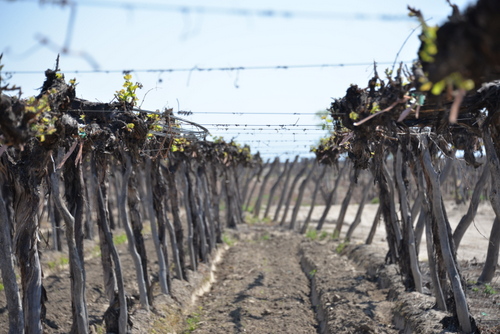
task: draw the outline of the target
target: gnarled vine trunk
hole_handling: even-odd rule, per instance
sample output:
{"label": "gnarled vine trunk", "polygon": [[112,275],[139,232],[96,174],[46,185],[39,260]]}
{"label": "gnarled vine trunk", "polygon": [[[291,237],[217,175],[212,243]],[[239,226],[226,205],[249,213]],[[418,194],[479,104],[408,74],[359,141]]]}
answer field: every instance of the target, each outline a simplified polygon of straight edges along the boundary
{"label": "gnarled vine trunk", "polygon": [[[73,318],[71,333],[88,333],[89,327],[87,307],[85,291],[85,273],[83,253],[83,228],[82,224],[83,208],[83,187],[81,176],[81,164],[75,165],[75,160],[73,157],[67,164],[65,170],[66,198],[72,205],[68,208],[62,198],[59,187],[59,179],[60,175],[58,170],[53,171],[51,175],[51,188],[55,205],[63,217],[66,227],[66,239],[68,244],[71,287],[71,299]],[[57,161],[61,161],[63,151],[61,149]]]}
{"label": "gnarled vine trunk", "polygon": [[[20,292],[14,268],[14,260],[12,242],[12,218],[7,207],[7,202],[4,198],[7,191],[5,186],[0,186],[0,269],[7,303],[7,307],[9,318],[9,334],[13,334],[24,333],[24,317]],[[5,185],[5,176],[0,172],[0,184]]]}

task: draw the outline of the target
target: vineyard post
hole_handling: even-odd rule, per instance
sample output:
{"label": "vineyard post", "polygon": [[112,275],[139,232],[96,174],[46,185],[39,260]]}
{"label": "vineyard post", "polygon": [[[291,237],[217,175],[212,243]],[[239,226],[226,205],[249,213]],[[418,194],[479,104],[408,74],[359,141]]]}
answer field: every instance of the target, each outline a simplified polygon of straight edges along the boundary
{"label": "vineyard post", "polygon": [[238,222],[241,223],[243,222],[243,203],[241,199],[239,188],[239,182],[236,173],[236,167],[233,162],[230,166],[228,166],[229,179],[231,183],[231,192],[232,192],[235,203],[235,207],[237,212]]}
{"label": "vineyard post", "polygon": [[302,182],[299,188],[299,192],[297,198],[292,214],[292,220],[291,218],[290,229],[295,231],[295,227],[298,214],[300,207],[301,207],[304,194],[306,186],[310,180],[312,175],[315,171],[318,164],[316,161],[312,161],[312,165],[306,177]]}
{"label": "vineyard post", "polygon": [[298,161],[299,157],[298,155],[297,155],[292,163],[289,168],[286,175],[284,184],[280,198],[280,199],[276,208],[275,213],[273,220],[275,222],[279,221],[278,220],[279,214],[284,201],[286,195],[288,191],[288,187],[290,178],[291,177],[291,173]]}
{"label": "vineyard post", "polygon": [[363,188],[363,194],[359,204],[357,212],[354,220],[350,226],[346,234],[345,240],[349,242],[356,227],[360,224],[363,210],[369,194],[370,192],[368,191],[370,187],[371,187],[374,180],[374,177],[372,173],[369,174],[371,174],[369,179]]}
{"label": "vineyard post", "polygon": [[301,234],[303,234],[307,231],[312,214],[315,207],[317,195],[320,188],[320,186],[326,173],[327,167],[326,165],[322,165],[320,174],[318,178],[315,182],[315,186],[312,195],[310,208],[307,216],[304,222],[300,231]]}
{"label": "vineyard post", "polygon": [[285,205],[285,208],[279,225],[284,226],[285,221],[287,217],[288,213],[294,193],[295,188],[299,180],[303,175],[307,169],[308,165],[308,159],[304,159],[303,163],[302,161],[303,166],[295,176],[290,187]]}
{"label": "vineyard post", "polygon": [[[344,161],[343,168],[339,171],[333,188],[329,194],[325,204],[325,208],[320,218],[316,227],[316,230],[319,231],[321,230],[327,217],[332,205],[334,204],[338,187],[339,184],[344,172],[347,167],[348,163],[348,161]],[[321,179],[320,179],[316,182],[320,182],[323,180]]]}
{"label": "vineyard post", "polygon": [[369,233],[365,242],[367,245],[372,243],[379,223],[380,223],[381,211],[381,205],[379,204]]}
{"label": "vineyard post", "polygon": [[348,174],[350,174],[349,179],[349,184],[348,189],[342,202],[342,203],[336,223],[335,230],[334,228],[333,234],[336,238],[340,238],[341,229],[344,223],[346,213],[352,196],[352,194],[356,185],[356,170],[354,169]]}
{"label": "vineyard post", "polygon": [[[249,174],[249,176],[245,179],[244,186],[242,192],[241,198],[243,204],[247,204],[248,195],[248,191],[252,182],[253,179],[258,176],[262,168],[261,164],[258,166],[250,169]],[[214,163],[210,164],[215,167]]]}
{"label": "vineyard post", "polygon": [[254,207],[253,212],[254,217],[258,218],[259,216],[263,198],[266,187],[271,175],[279,164],[279,159],[280,158],[276,157],[271,165],[262,182],[258,196]]}
{"label": "vineyard post", "polygon": [[289,159],[286,159],[283,169],[283,171],[279,172],[278,171],[278,176],[275,182],[271,188],[269,192],[269,196],[268,201],[265,212],[263,217],[266,218],[268,217],[275,193],[281,181],[286,173],[289,162]]}
{"label": "vineyard post", "polygon": [[[256,179],[253,184],[251,190],[249,194],[246,198],[245,208],[248,210],[250,209],[250,205],[252,201],[254,193],[257,188],[259,183],[260,183],[260,177],[265,168],[269,165],[269,161],[268,159],[266,163],[259,166],[258,169],[256,176]],[[225,186],[221,188],[225,189]]]}

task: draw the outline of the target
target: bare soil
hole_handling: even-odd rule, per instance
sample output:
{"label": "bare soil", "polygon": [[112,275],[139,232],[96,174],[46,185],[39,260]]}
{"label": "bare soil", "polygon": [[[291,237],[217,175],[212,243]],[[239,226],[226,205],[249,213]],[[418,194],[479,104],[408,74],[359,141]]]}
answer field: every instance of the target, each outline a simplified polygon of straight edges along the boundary
{"label": "bare soil", "polygon": [[[173,279],[171,296],[161,295],[157,281],[154,245],[146,232],[145,239],[149,258],[150,276],[154,283],[155,305],[149,313],[139,307],[133,262],[128,254],[126,242],[118,245],[125,281],[125,289],[133,298],[133,333],[411,333],[450,333],[454,330],[443,331],[444,326],[449,324],[449,315],[433,310],[434,300],[429,295],[405,292],[400,283],[396,267],[384,265],[386,246],[382,225],[378,230],[373,246],[362,245],[373,218],[376,205],[366,205],[361,226],[355,233],[356,238],[349,246],[329,238],[312,240],[270,225],[241,225],[238,231],[227,231],[229,238],[237,242],[227,250],[221,246],[209,264],[201,264],[197,273],[189,270],[189,282]],[[500,333],[500,293],[499,271],[489,287],[475,284],[485,258],[488,234],[493,220],[491,209],[486,205],[482,205],[474,224],[467,233],[459,251],[463,274],[468,282],[467,294],[471,311],[483,333]],[[69,288],[69,271],[65,262],[67,252],[55,252],[42,245],[44,276],[44,285],[48,291],[46,333],[69,333],[71,325],[71,306]],[[98,248],[94,242],[86,241],[87,301],[93,333],[103,333],[102,317],[107,307],[107,299],[103,293],[102,270]],[[0,334],[9,331],[5,297],[3,292],[0,296]],[[448,214],[453,225],[467,207],[449,205]],[[356,213],[356,205],[349,208],[343,234]],[[333,227],[338,209],[333,207],[326,229]],[[323,210],[318,206],[312,219],[317,219]],[[421,256],[425,274],[425,251]],[[115,236],[124,234],[117,229]]]}
{"label": "bare soil", "polygon": [[300,236],[267,228],[251,227],[247,228],[243,227],[246,231],[240,234],[241,240],[227,252],[223,261],[216,271],[216,285],[198,301],[199,308],[190,318],[195,320],[192,333],[317,333],[318,325],[310,299],[310,280],[301,269],[299,256]]}

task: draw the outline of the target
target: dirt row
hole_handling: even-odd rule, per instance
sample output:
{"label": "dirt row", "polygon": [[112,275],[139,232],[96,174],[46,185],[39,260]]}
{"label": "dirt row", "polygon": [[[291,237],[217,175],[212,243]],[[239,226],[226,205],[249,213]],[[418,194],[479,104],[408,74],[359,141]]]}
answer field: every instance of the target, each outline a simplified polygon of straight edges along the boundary
{"label": "dirt row", "polygon": [[[139,307],[133,262],[127,251],[126,241],[118,245],[125,281],[126,290],[134,303],[132,311],[133,333],[363,333],[443,333],[443,325],[449,326],[446,333],[451,333],[448,314],[433,310],[434,300],[428,295],[404,292],[395,266],[384,265],[385,251],[381,246],[347,245],[327,238],[314,240],[271,226],[247,225],[239,225],[239,231],[226,230],[225,239],[231,247],[221,245],[209,264],[200,264],[197,272],[188,271],[188,281],[172,280],[172,295],[161,295],[157,280],[157,265],[152,241],[146,234],[145,239],[148,248],[150,275],[153,279],[155,299],[150,313]],[[61,260],[63,253],[46,250],[42,257],[44,268],[55,267],[45,271],[44,285],[47,290],[47,320],[45,326],[45,333],[69,333],[71,326],[71,305],[68,268]],[[107,307],[107,300],[102,289],[102,270],[98,247],[88,242],[85,247],[89,252],[86,263],[87,283],[87,299],[92,333],[104,333],[103,315]],[[472,313],[485,333],[497,333],[496,322],[500,297],[472,284],[467,288]],[[0,295],[0,333],[7,333],[7,317],[5,295]],[[481,265],[470,263],[462,268],[467,280],[472,281]],[[116,231],[115,235],[119,238],[122,232]],[[492,284],[492,289],[498,289],[496,284]]]}
{"label": "dirt row", "polygon": [[227,252],[222,263],[215,272],[216,282],[210,291],[201,298],[197,304],[199,308],[190,319],[198,321],[192,327],[194,333],[317,333],[318,327],[313,308],[310,301],[309,278],[302,272],[298,258],[298,251],[301,238],[297,235],[285,234],[264,229],[257,228],[248,230],[246,234],[240,234],[241,240]]}
{"label": "dirt row", "polygon": [[273,228],[246,227],[235,236],[240,238],[237,244],[229,250],[215,272],[216,282],[210,291],[198,300],[194,310],[187,319],[185,332],[194,333],[399,333],[441,333],[443,326],[439,321],[446,315],[428,309],[432,308],[432,298],[405,294],[394,267],[383,265],[384,254],[374,247],[347,246],[331,240],[315,241]]}

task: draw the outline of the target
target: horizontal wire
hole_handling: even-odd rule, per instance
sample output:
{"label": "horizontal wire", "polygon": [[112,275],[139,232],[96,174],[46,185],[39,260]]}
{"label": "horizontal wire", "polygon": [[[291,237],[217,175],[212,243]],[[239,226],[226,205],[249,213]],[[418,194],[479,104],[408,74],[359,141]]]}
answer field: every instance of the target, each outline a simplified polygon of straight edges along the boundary
{"label": "horizontal wire", "polygon": [[[259,131],[259,133],[266,132],[266,134],[270,132],[268,131],[275,132],[281,132],[285,133],[287,130],[286,134],[292,134],[288,131],[299,131],[306,132],[315,131],[313,132],[320,131],[327,131],[327,130],[311,128],[313,129],[311,129],[303,128],[305,129],[296,128],[292,129],[288,128],[248,128],[244,130],[254,131],[251,133],[258,133],[255,131]],[[212,128],[211,131],[225,132],[230,131],[234,131],[235,129],[214,128]],[[301,132],[297,132],[295,133],[299,133]]]}
{"label": "horizontal wire", "polygon": [[[362,63],[347,63],[325,64],[293,65],[282,65],[260,66],[249,66],[227,67],[199,67],[195,66],[190,68],[177,68],[155,69],[118,69],[102,70],[98,69],[86,70],[73,70],[61,71],[61,73],[70,74],[99,74],[122,73],[161,73],[184,72],[214,72],[237,71],[260,70],[276,70],[299,69],[324,68],[341,67],[369,66],[375,64],[372,62],[364,62]],[[45,73],[45,70],[12,70],[4,72],[8,75],[17,74],[38,74]],[[376,65],[391,65],[395,62],[391,61],[389,62],[377,62]],[[413,61],[403,61],[403,63],[410,63]]]}
{"label": "horizontal wire", "polygon": [[[240,8],[234,7],[196,6],[178,5],[172,4],[122,1],[118,2],[100,1],[89,1],[53,0],[38,1],[32,0],[21,0],[25,2],[59,5],[62,7],[67,6],[83,6],[87,7],[116,8],[133,11],[136,10],[174,12],[185,15],[192,14],[204,14],[246,17],[259,17],[269,19],[273,18],[286,19],[311,19],[334,20],[360,20],[364,21],[368,20],[387,21],[413,21],[412,18],[405,14],[384,14],[356,12],[347,13],[326,11],[314,11],[263,9]],[[2,0],[8,2],[13,2],[10,0]]]}
{"label": "horizontal wire", "polygon": [[[267,136],[274,135],[272,136],[280,135],[284,136],[295,135],[299,135],[301,136],[308,135],[308,133],[304,131],[302,132],[289,132],[285,133],[271,132],[261,133],[263,132],[256,133],[258,132],[244,132],[224,131],[217,131],[217,134],[232,135],[248,135],[255,136],[253,135],[263,136],[263,135]],[[317,135],[321,135],[321,133],[316,133]]]}
{"label": "horizontal wire", "polygon": [[190,116],[202,114],[211,114],[232,115],[317,115],[317,113],[297,112],[187,112],[183,112],[181,111],[176,113],[185,116]]}
{"label": "horizontal wire", "polygon": [[280,128],[289,127],[321,127],[321,125],[315,124],[248,124],[244,123],[232,124],[200,123],[199,124],[199,125],[206,126],[210,126],[218,128],[220,127],[227,128],[234,128],[261,127],[276,127]]}
{"label": "horizontal wire", "polygon": [[259,145],[261,144],[265,145],[270,146],[269,144],[281,143],[280,146],[282,146],[286,144],[295,145],[303,145],[308,144],[312,145],[319,142],[319,137],[317,140],[313,139],[295,139],[285,140],[279,139],[275,140],[271,139],[253,139],[247,140],[241,143],[255,143],[255,145]]}

